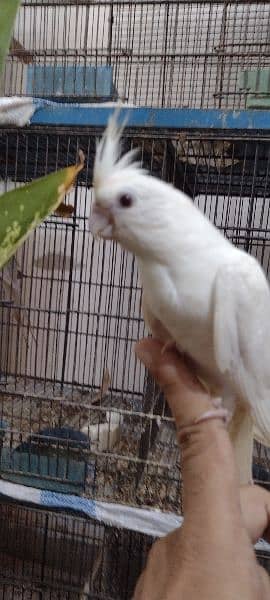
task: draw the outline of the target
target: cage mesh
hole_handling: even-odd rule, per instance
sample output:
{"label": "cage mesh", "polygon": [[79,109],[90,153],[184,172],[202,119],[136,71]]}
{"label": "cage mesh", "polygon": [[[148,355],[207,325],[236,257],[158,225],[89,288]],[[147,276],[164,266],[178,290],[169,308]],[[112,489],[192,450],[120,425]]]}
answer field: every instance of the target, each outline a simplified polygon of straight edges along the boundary
{"label": "cage mesh", "polygon": [[[91,181],[94,150],[100,132],[92,130],[71,133],[54,128],[43,131],[31,128],[19,131],[2,130],[0,134],[2,190],[20,185],[25,181],[74,162],[79,147],[87,154],[85,169],[68,201],[70,209],[68,216],[51,215],[32,235],[17,255],[1,273],[1,375],[0,379],[2,435],[1,469],[3,477],[56,490],[80,492],[96,498],[162,507],[169,510],[181,510],[181,481],[178,450],[175,442],[174,427],[161,395],[134,356],[133,343],[146,333],[141,313],[141,289],[135,259],[113,243],[93,240],[87,225],[92,203]],[[268,276],[269,266],[269,191],[270,139],[268,135],[250,136],[172,132],[169,139],[158,131],[146,132],[127,131],[123,140],[123,149],[138,146],[142,165],[154,174],[188,193],[195,203],[234,244],[257,257]],[[266,452],[258,448],[261,462],[267,462]]]}
{"label": "cage mesh", "polygon": [[[5,573],[0,580],[2,600],[87,600],[126,600],[132,597],[137,580],[146,562],[147,554],[154,539],[138,533],[103,526],[76,516],[60,514],[6,504],[1,504],[1,532],[0,547],[1,571]],[[269,570],[269,555],[261,551],[256,553],[259,563]]]}
{"label": "cage mesh", "polygon": [[194,1],[172,0],[165,2],[154,0],[74,1],[64,0],[60,3],[53,0],[43,1],[23,1],[17,20],[4,79],[4,94],[34,95],[57,99],[93,101],[120,99],[138,106],[217,108],[245,108],[250,92],[250,85],[243,83],[244,73],[263,71],[267,80],[262,87],[257,81],[252,95],[269,94],[269,71],[270,65],[269,40],[270,2],[232,1]]}
{"label": "cage mesh", "polygon": [[[182,513],[181,458],[175,436],[174,425],[162,394],[134,356],[133,344],[146,333],[141,311],[141,289],[136,260],[113,243],[92,239],[87,225],[93,202],[92,174],[96,144],[102,132],[94,127],[34,127],[21,129],[0,128],[0,193],[74,163],[81,148],[85,154],[85,166],[61,213],[50,215],[0,273],[0,475],[3,479],[44,489],[82,495],[89,498]],[[16,21],[0,94],[35,96],[59,101],[95,103],[119,100],[134,106],[235,109],[268,107],[270,84],[269,38],[270,2],[235,1],[159,0],[61,0],[23,0]],[[3,501],[0,505],[0,587],[2,600],[121,600],[130,598],[153,540],[141,534],[114,528],[70,513],[45,511]],[[181,131],[134,128],[123,133],[122,152],[138,146],[141,163],[150,173],[187,193],[198,207],[234,245],[257,257],[269,279],[270,267],[270,134],[266,131]],[[254,444],[254,477],[269,489],[269,453],[265,447]],[[259,552],[259,560],[270,572],[268,552]]]}
{"label": "cage mesh", "polygon": [[[89,233],[87,224],[92,204],[92,170],[95,148],[101,132],[93,129],[35,128],[21,130],[2,129],[0,133],[0,170],[2,191],[16,187],[31,179],[75,162],[79,147],[84,150],[86,162],[75,189],[67,200],[69,211],[62,216],[52,215],[34,232],[14,259],[1,271],[0,338],[0,409],[1,439],[0,466],[2,478],[41,488],[80,494],[90,498],[153,507],[180,513],[182,509],[182,490],[180,460],[173,424],[162,395],[134,357],[133,343],[145,334],[141,310],[141,289],[135,260],[113,243],[94,240]],[[123,140],[123,150],[138,146],[142,165],[155,175],[189,194],[195,203],[235,245],[256,256],[268,276],[269,271],[270,213],[269,195],[270,137],[268,133],[254,134],[171,131],[169,136],[159,131],[126,130]],[[22,509],[18,512],[4,506],[1,511],[12,510],[12,519],[1,518],[3,560],[1,569],[4,598],[47,598],[129,598],[134,579],[119,590],[112,577],[113,567],[109,561],[111,539],[120,562],[120,572],[124,573],[123,555],[131,557],[133,540],[140,538],[138,554],[138,573],[142,564],[144,537],[113,529],[96,543],[100,552],[106,552],[106,569],[85,597],[77,579],[67,582],[65,566],[59,566],[57,582],[50,582],[45,573],[53,574],[44,557],[31,556],[22,561],[26,571],[22,572],[21,556],[16,563],[18,579],[12,579],[14,553],[9,552],[10,527],[17,533],[22,513],[34,525],[29,536],[46,535],[44,520],[49,519],[49,529],[57,532],[68,517]],[[258,471],[254,475],[269,486],[267,449],[256,444],[254,456]],[[83,520],[85,528],[99,527]],[[93,558],[86,564],[93,573]],[[72,524],[70,538],[77,541]],[[261,558],[268,567],[267,555]],[[63,532],[64,544],[69,537]]]}
{"label": "cage mesh", "polygon": [[9,504],[1,504],[1,521],[2,521],[0,549],[1,569],[5,574],[0,583],[3,600],[41,600],[106,600],[130,598],[137,579],[144,565],[147,551],[153,540],[137,533],[105,527],[78,517],[23,507],[15,507]]}

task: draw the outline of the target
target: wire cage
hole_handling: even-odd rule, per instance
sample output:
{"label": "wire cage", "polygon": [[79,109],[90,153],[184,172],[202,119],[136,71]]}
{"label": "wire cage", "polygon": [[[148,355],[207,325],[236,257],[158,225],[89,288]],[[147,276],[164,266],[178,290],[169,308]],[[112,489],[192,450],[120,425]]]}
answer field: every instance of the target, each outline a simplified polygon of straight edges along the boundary
{"label": "wire cage", "polygon": [[24,507],[15,507],[11,504],[1,504],[1,519],[4,523],[1,532],[0,550],[1,570],[5,569],[5,575],[1,582],[1,600],[41,600],[108,600],[114,598],[131,598],[136,581],[143,568],[152,539],[134,532],[118,530],[88,521],[78,516],[57,513]]}
{"label": "wire cage", "polygon": [[[147,554],[153,541],[152,537],[129,531],[117,530],[107,526],[98,525],[79,516],[60,514],[49,511],[45,512],[34,508],[18,507],[8,503],[1,505],[1,518],[4,524],[1,529],[0,550],[1,570],[5,569],[5,575],[1,580],[1,596],[2,600],[63,600],[120,600],[132,597],[137,580],[145,565]],[[261,551],[256,554],[261,565],[267,566],[269,559],[265,552]]]}
{"label": "wire cage", "polygon": [[[113,243],[93,240],[87,225],[92,203],[92,170],[94,153],[101,129],[41,127],[20,129],[2,128],[0,132],[0,170],[2,191],[74,162],[80,147],[85,154],[86,162],[73,193],[69,196],[66,213],[52,215],[36,230],[11,262],[2,270],[0,278],[1,299],[0,310],[1,343],[0,386],[0,470],[2,479],[43,489],[81,495],[88,498],[134,506],[148,506],[180,514],[182,507],[182,491],[180,459],[173,425],[162,396],[134,357],[133,343],[145,333],[141,310],[141,291],[135,260]],[[123,150],[138,146],[142,165],[155,175],[189,194],[197,205],[234,244],[256,256],[268,275],[270,256],[270,133],[181,131],[135,130],[124,131]],[[18,515],[13,508],[13,536],[6,532],[6,518],[1,518],[2,551],[6,558],[1,567],[7,599],[14,586],[14,598],[22,598],[20,590],[25,578],[30,577],[29,598],[35,598],[40,586],[49,595],[55,585],[60,598],[81,598],[82,586],[89,585],[89,598],[130,598],[137,577],[131,577],[126,586],[115,583],[112,590],[111,542],[120,562],[119,571],[138,574],[151,541],[145,536],[112,528],[95,543],[102,556],[103,571],[89,583],[84,570],[79,577],[74,564],[75,583],[66,580],[66,566],[54,566],[57,581],[49,582],[44,573],[51,573],[47,553],[43,556],[43,581],[30,575],[31,564],[39,563],[41,555],[29,556],[28,571],[20,572],[22,555],[18,557],[18,583],[11,582],[7,574],[12,567],[10,552],[14,535],[18,536]],[[44,544],[51,526],[51,539],[64,518],[69,522],[70,538],[74,540],[75,517],[53,516],[45,512],[21,508],[26,523],[32,523],[32,535],[40,518],[43,522],[40,532]],[[254,476],[269,485],[267,449],[256,445],[254,457]],[[92,574],[97,559],[87,556],[86,566]],[[85,544],[92,545],[91,533],[94,525],[88,522],[89,534]],[[128,554],[130,563],[124,566],[122,554]],[[269,568],[268,553],[262,559]],[[49,519],[48,532],[43,523]],[[62,533],[66,545],[68,535]]]}
{"label": "wire cage", "polygon": [[[176,443],[174,425],[162,394],[135,358],[132,344],[146,333],[141,311],[141,287],[135,259],[113,243],[92,239],[87,225],[93,201],[92,174],[96,144],[103,130],[93,125],[63,126],[0,127],[0,193],[76,162],[79,149],[85,154],[85,167],[60,212],[53,213],[32,235],[0,274],[0,475],[2,482],[10,482],[41,490],[125,506],[157,508],[178,515],[182,513],[181,457]],[[270,84],[269,36],[270,2],[224,1],[91,0],[23,0],[19,10],[0,93],[32,96],[60,102],[103,103],[107,106],[119,99],[131,105],[155,107],[239,109],[268,107]],[[141,533],[108,525],[84,516],[14,504],[9,500],[0,504],[0,585],[4,600],[77,599],[122,600],[130,598],[153,538]],[[270,130],[226,130],[127,127],[122,138],[123,152],[138,146],[141,163],[150,173],[184,191],[233,244],[256,256],[269,278],[270,267]],[[256,443],[254,450],[254,477],[269,488],[269,451]],[[269,554],[261,552],[259,558],[270,571]]]}
{"label": "wire cage", "polygon": [[99,102],[119,99],[138,106],[220,108],[269,107],[270,80],[269,1],[253,2],[249,0],[212,1],[190,0],[169,0],[165,3],[158,0],[63,0],[59,2],[55,0],[23,0],[18,16],[11,46],[3,85],[5,95],[27,95],[69,101]]}
{"label": "wire cage", "polygon": [[[173,425],[162,396],[134,357],[133,343],[145,334],[141,310],[141,291],[135,259],[113,243],[93,240],[87,225],[92,203],[92,170],[95,145],[102,131],[91,128],[66,129],[53,127],[44,129],[34,126],[22,130],[0,129],[0,171],[3,191],[74,162],[80,147],[86,155],[85,169],[80,175],[74,192],[69,196],[66,214],[51,216],[36,230],[11,262],[1,271],[0,340],[0,410],[1,438],[0,467],[2,479],[43,489],[81,495],[88,498],[134,506],[148,506],[180,514],[182,509],[182,489],[180,459]],[[155,175],[189,194],[197,205],[234,244],[256,256],[268,275],[270,256],[270,133],[181,131],[133,130],[126,129],[123,139],[123,150],[138,146],[142,165]],[[254,455],[254,477],[269,486],[269,457],[266,449],[257,444]],[[103,578],[95,598],[129,598],[131,587],[102,595]],[[110,563],[106,554],[104,577],[108,577]],[[99,544],[107,549],[105,537]],[[112,530],[111,536],[121,535]]]}
{"label": "wire cage", "polygon": [[[144,566],[153,538],[131,531],[117,530],[107,526],[97,525],[81,517],[22,507],[16,508],[9,504],[1,506],[1,516],[6,524],[2,527],[0,544],[1,570],[5,569],[5,576],[1,579],[3,600],[18,599],[41,600],[106,600],[131,598],[138,578]],[[260,564],[269,568],[269,558],[266,552],[261,551],[256,553]],[[54,544],[57,537],[58,544]]]}

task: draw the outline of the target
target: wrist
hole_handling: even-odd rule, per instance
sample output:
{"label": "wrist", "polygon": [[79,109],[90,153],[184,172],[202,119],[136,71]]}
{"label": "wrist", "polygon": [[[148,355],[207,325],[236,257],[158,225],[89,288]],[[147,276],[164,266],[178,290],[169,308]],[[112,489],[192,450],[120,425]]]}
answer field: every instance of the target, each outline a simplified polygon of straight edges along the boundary
{"label": "wrist", "polygon": [[212,464],[223,468],[228,462],[230,467],[233,460],[233,450],[230,441],[226,425],[222,419],[218,418],[195,423],[186,428],[184,433],[180,431],[180,445],[183,465],[192,464],[195,469],[197,464],[204,469],[208,469]]}
{"label": "wrist", "polygon": [[233,451],[225,423],[220,419],[214,419],[193,425],[186,429],[186,436],[182,436],[181,445],[182,473],[185,492],[185,499],[189,495],[191,499],[196,497],[199,492],[202,498],[208,495],[210,502],[214,501],[212,494],[222,497],[221,489],[224,489],[223,497],[228,497],[228,494],[234,493],[238,485],[236,465],[234,459]]}

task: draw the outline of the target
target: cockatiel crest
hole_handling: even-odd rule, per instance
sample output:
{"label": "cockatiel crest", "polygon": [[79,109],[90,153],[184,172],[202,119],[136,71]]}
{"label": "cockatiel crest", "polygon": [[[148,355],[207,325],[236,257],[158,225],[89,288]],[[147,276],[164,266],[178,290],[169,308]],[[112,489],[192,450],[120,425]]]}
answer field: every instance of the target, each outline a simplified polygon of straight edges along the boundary
{"label": "cockatiel crest", "polygon": [[[141,252],[147,251],[152,254],[155,250],[160,255],[162,248],[163,233],[166,235],[166,245],[168,245],[168,239],[166,233],[172,226],[175,219],[175,212],[180,208],[178,198],[173,187],[147,174],[135,157],[138,153],[138,148],[132,149],[121,157],[121,138],[124,127],[117,124],[117,113],[110,118],[108,126],[97,148],[94,166],[93,182],[95,194],[95,201],[90,221],[90,228],[93,234],[103,238],[117,240],[127,249],[139,256]],[[183,203],[192,205],[191,201],[183,194]],[[173,253],[175,250],[174,241],[170,240]],[[175,233],[177,238],[178,232],[176,228]]]}
{"label": "cockatiel crest", "polygon": [[191,358],[200,379],[204,381],[217,401],[222,402],[224,408],[233,415],[230,427],[230,432],[240,471],[241,482],[245,483],[251,479],[251,469],[254,426],[256,427],[256,438],[270,446],[270,290],[264,274],[256,259],[232,245],[200,211],[186,195],[172,186],[146,173],[135,160],[135,151],[131,150],[122,157],[120,143],[123,127],[118,127],[115,114],[110,121],[97,150],[94,167],[94,188],[95,196],[90,223],[92,233],[106,239],[116,240],[125,248],[136,255],[143,287],[143,309],[146,322],[155,336],[161,338],[165,343],[174,342],[177,348]]}
{"label": "cockatiel crest", "polygon": [[129,169],[137,173],[140,166],[140,163],[133,161],[139,149],[133,149],[121,157],[121,137],[125,127],[125,125],[118,125],[117,120],[117,116],[118,112],[110,118],[106,131],[98,145],[95,158],[93,182],[96,192],[110,177],[118,172],[122,174],[123,170]]}

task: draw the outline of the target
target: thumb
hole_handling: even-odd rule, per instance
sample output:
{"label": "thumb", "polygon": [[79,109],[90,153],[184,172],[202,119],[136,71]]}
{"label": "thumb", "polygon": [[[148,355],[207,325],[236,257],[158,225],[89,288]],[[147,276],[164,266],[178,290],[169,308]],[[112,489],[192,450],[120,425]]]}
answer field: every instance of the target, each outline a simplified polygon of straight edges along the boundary
{"label": "thumb", "polygon": [[[185,512],[186,518],[191,512],[193,525],[196,521],[195,515],[199,515],[198,530],[201,525],[201,512],[203,506],[205,520],[208,524],[213,523],[213,532],[218,530],[217,523],[222,523],[223,535],[225,526],[226,534],[235,536],[235,531],[231,532],[231,525],[235,526],[232,515],[237,516],[237,522],[241,524],[240,505],[237,501],[238,496],[235,476],[235,467],[231,444],[226,431],[219,428],[218,435],[219,444],[216,438],[214,445],[209,426],[217,428],[217,422],[208,422],[208,432],[204,430],[206,424],[202,424],[206,437],[200,436],[199,445],[197,436],[196,452],[191,452],[187,460],[187,447],[183,455],[183,475],[185,486]],[[136,355],[150,372],[163,390],[165,394],[178,428],[191,423],[205,411],[212,407],[209,396],[199,382],[182,356],[175,351],[168,351],[162,355],[162,344],[156,340],[148,338],[137,342],[135,349]],[[242,518],[250,539],[254,544],[264,532],[264,538],[270,541],[270,492],[256,486],[245,486],[240,489],[240,495]],[[198,502],[198,512],[195,507]]]}
{"label": "thumb", "polygon": [[[207,534],[210,545],[216,546],[217,542],[222,545],[225,539],[230,541],[235,533],[236,522],[242,523],[241,518],[238,483],[233,451],[226,428],[220,420],[211,420],[194,424],[197,419],[206,411],[214,409],[209,395],[204,389],[183,359],[176,351],[168,351],[162,355],[162,345],[159,341],[151,339],[145,339],[137,343],[135,350],[137,356],[149,370],[164,392],[176,422],[176,429],[187,427],[188,433],[181,445],[182,472],[184,491],[185,530],[196,536],[196,531],[202,530],[202,509],[204,517],[204,523],[208,530]],[[210,529],[212,533],[212,539],[209,533]]]}

